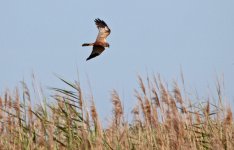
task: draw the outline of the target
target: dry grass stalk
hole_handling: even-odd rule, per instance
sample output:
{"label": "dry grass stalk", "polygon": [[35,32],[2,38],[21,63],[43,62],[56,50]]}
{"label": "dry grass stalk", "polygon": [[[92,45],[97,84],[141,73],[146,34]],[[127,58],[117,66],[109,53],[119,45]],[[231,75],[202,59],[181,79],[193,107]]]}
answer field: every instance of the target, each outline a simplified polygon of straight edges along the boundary
{"label": "dry grass stalk", "polygon": [[92,100],[91,104],[92,102],[91,107],[91,116],[93,120],[94,123],[96,123],[98,118],[96,117],[98,117],[97,114],[96,108],[94,103]]}
{"label": "dry grass stalk", "polygon": [[138,126],[139,123],[141,123],[139,114],[140,114],[139,110],[139,106],[137,105],[132,109],[131,113],[133,114],[133,119],[135,124]]}
{"label": "dry grass stalk", "polygon": [[163,101],[168,107],[170,105],[169,98],[169,94],[167,93],[169,93],[165,88],[161,81],[160,82],[160,91],[162,103]]}
{"label": "dry grass stalk", "polygon": [[5,108],[7,108],[8,100],[8,91],[5,91],[4,98],[4,104]]}
{"label": "dry grass stalk", "polygon": [[[147,77],[148,86],[145,86],[141,77],[137,77],[140,87],[140,92],[134,91],[138,104],[132,109],[133,121],[124,121],[123,108],[120,97],[114,89],[111,93],[111,98],[113,106],[113,117],[110,123],[111,125],[102,129],[102,122],[100,122],[94,100],[92,99],[89,112],[87,110],[81,89],[78,84],[70,84],[76,92],[62,91],[68,94],[58,93],[52,97],[56,99],[55,104],[45,105],[46,109],[39,106],[35,108],[31,106],[30,93],[26,85],[23,84],[23,98],[21,98],[17,88],[13,94],[8,90],[4,92],[3,99],[0,95],[0,134],[0,145],[2,149],[83,149],[162,149],[166,150],[173,149],[179,149],[183,150],[188,149],[233,149],[234,145],[234,138],[233,117],[231,108],[218,105],[216,106],[209,101],[204,105],[195,105],[195,101],[189,101],[190,96],[184,98],[181,93],[178,84],[174,82],[174,88],[172,88],[172,92],[164,86],[159,78],[154,77],[154,84],[150,83],[151,81]],[[23,104],[26,99],[27,106]],[[33,120],[28,126],[28,121]],[[96,128],[90,127],[89,123]],[[26,121],[23,120],[25,115]]]}
{"label": "dry grass stalk", "polygon": [[114,106],[113,110],[114,114],[114,118],[116,127],[118,127],[120,124],[121,118],[123,114],[123,110],[120,98],[116,90],[113,90],[111,95],[112,95],[111,101],[112,99],[112,103]]}
{"label": "dry grass stalk", "polygon": [[174,91],[173,91],[175,99],[178,100],[176,101],[182,105],[183,103],[183,101],[180,90],[177,83],[175,81],[174,85],[175,83],[174,87]]}
{"label": "dry grass stalk", "polygon": [[53,124],[52,124],[48,126],[48,149],[52,149],[50,150],[54,149],[55,146],[54,145],[53,134],[54,136],[54,128]]}
{"label": "dry grass stalk", "polygon": [[200,112],[195,112],[196,122],[196,124],[201,124],[201,119],[199,113]]}
{"label": "dry grass stalk", "polygon": [[151,122],[151,106],[149,101],[147,97],[145,97],[145,107],[144,105],[146,113],[146,118],[147,124],[151,124],[149,125],[153,124]]}
{"label": "dry grass stalk", "polygon": [[1,120],[3,118],[3,114],[2,110],[3,108],[3,104],[1,96],[0,97],[0,118]]}
{"label": "dry grass stalk", "polygon": [[143,93],[144,93],[145,96],[146,94],[146,89],[142,79],[141,76],[138,76],[139,84]]}
{"label": "dry grass stalk", "polygon": [[18,117],[20,117],[20,100],[18,88],[16,88],[15,93],[15,99],[14,106],[13,106],[15,110]]}
{"label": "dry grass stalk", "polygon": [[[92,99],[91,110],[91,117],[92,117],[95,128],[96,134],[97,132],[97,138],[98,136],[101,140],[103,138],[102,127],[100,122],[98,116],[97,112],[96,107],[93,100]],[[100,139],[99,142],[101,142]]]}
{"label": "dry grass stalk", "polygon": [[153,99],[154,100],[157,107],[160,107],[160,104],[158,95],[155,88],[153,88],[152,92],[154,96]]}
{"label": "dry grass stalk", "polygon": [[143,118],[145,119],[145,123],[147,123],[147,112],[145,108],[143,99],[140,94],[141,93],[139,93],[135,90],[136,95],[135,93],[135,95],[138,101],[140,107],[143,114]]}
{"label": "dry grass stalk", "polygon": [[232,125],[233,121],[233,117],[232,112],[230,107],[228,107],[227,110],[227,114],[225,119],[224,124],[228,126]]}
{"label": "dry grass stalk", "polygon": [[76,81],[76,86],[78,94],[78,99],[79,105],[83,113],[83,94],[79,83],[77,82]]}
{"label": "dry grass stalk", "polygon": [[[86,119],[85,120],[87,128],[88,129],[90,129],[90,121],[91,123],[89,113],[86,109],[86,116],[85,114]],[[91,106],[92,108],[92,105]],[[92,113],[92,110],[91,111]],[[93,119],[93,121],[94,121],[94,120]]]}
{"label": "dry grass stalk", "polygon": [[23,87],[23,99],[26,100],[31,101],[30,94],[30,92],[26,84],[27,83],[21,82]]}

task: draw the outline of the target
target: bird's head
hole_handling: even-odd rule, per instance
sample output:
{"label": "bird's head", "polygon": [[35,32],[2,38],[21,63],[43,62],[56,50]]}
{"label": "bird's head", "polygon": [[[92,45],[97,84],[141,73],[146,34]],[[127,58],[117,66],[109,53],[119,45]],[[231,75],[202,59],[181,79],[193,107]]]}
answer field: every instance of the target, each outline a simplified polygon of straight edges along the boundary
{"label": "bird's head", "polygon": [[105,47],[109,47],[108,48],[110,47],[109,43],[105,43]]}

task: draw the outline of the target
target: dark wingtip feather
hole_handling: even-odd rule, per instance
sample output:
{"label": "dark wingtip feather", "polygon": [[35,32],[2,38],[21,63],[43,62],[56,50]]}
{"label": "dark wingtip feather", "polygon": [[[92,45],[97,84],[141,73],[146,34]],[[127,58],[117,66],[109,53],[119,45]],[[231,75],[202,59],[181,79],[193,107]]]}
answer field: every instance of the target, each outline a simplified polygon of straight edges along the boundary
{"label": "dark wingtip feather", "polygon": [[91,54],[86,60],[87,61],[99,55],[98,53],[93,53],[95,54]]}
{"label": "dark wingtip feather", "polygon": [[102,22],[102,20],[98,18],[97,19],[96,17],[95,22]]}
{"label": "dark wingtip feather", "polygon": [[90,56],[85,60],[87,61],[93,58],[94,57],[90,57]]}
{"label": "dark wingtip feather", "polygon": [[101,25],[107,26],[107,24],[102,20],[98,18],[97,18],[93,21],[95,21],[96,25],[103,24]]}

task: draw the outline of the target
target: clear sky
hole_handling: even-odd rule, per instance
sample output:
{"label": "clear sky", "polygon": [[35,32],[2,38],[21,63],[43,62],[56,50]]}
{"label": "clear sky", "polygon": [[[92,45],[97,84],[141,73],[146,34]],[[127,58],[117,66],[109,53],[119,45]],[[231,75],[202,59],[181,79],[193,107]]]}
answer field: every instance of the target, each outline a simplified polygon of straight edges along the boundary
{"label": "clear sky", "polygon": [[[180,76],[180,68],[182,68],[186,84],[190,87],[198,90],[200,95],[206,95],[209,86],[214,86],[216,77],[223,75],[225,83],[226,93],[231,101],[234,99],[234,8],[234,0],[198,0],[194,1],[184,0],[122,0],[114,1],[106,0],[92,1],[88,0],[84,1],[70,0],[2,0],[0,3],[0,93],[7,87],[12,88],[24,79],[27,83],[31,84],[31,74],[33,71],[44,88],[51,86],[59,87],[63,88],[64,86],[54,75],[54,73],[58,74],[68,80],[73,80],[77,79],[77,70],[78,70],[82,87],[89,94],[88,80],[90,82],[97,107],[101,114],[110,113],[110,91],[115,88],[120,94],[126,104],[130,109],[133,104],[134,92],[134,88],[138,88],[137,81],[137,75],[140,74],[144,75],[153,73],[160,73],[163,78],[170,83],[173,79],[178,80]],[[96,17],[104,20],[112,30],[111,35],[107,38],[111,46],[102,55],[87,62],[85,61],[92,49],[88,47],[81,47],[82,43],[95,41],[98,30],[93,22]]]}

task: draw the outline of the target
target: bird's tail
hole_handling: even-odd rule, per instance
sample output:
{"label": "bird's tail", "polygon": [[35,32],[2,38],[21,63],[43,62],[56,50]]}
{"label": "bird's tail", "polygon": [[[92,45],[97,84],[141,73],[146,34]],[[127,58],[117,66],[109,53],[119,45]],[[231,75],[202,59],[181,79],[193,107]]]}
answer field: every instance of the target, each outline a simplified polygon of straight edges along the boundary
{"label": "bird's tail", "polygon": [[81,45],[83,46],[93,46],[93,43],[85,43],[83,44]]}

